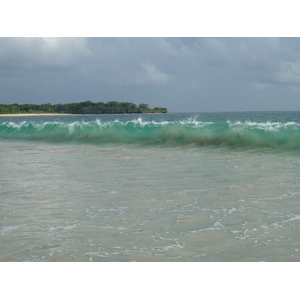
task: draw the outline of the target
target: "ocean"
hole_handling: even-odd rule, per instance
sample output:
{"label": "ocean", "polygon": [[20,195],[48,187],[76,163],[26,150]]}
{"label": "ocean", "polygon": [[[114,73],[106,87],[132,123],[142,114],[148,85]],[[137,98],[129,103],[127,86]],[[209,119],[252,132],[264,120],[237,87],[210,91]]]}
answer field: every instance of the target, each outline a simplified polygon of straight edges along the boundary
{"label": "ocean", "polygon": [[0,117],[0,261],[21,262],[70,262],[124,262],[217,262],[300,261],[300,111],[282,112],[272,112],[169,113],[165,114],[33,116]]}

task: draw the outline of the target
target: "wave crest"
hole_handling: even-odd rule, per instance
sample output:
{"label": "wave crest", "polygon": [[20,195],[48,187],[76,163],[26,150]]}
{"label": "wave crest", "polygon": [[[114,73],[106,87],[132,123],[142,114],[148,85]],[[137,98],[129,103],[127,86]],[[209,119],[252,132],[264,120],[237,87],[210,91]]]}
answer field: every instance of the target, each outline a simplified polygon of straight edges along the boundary
{"label": "wave crest", "polygon": [[220,146],[238,148],[258,148],[291,149],[300,149],[300,124],[293,122],[282,123],[276,122],[267,122],[263,123],[251,122],[230,122],[218,123],[197,121],[196,118],[172,122],[166,121],[159,122],[153,121],[143,121],[140,116],[139,118],[124,122],[116,120],[109,122],[103,122],[99,119],[89,122],[82,121],[70,122],[28,122],[24,121],[19,123],[15,122],[6,122],[0,123],[0,139],[6,139],[37,140],[51,142],[63,142],[103,144],[111,143],[124,144],[128,144],[177,147],[190,145],[191,147],[206,146]]}

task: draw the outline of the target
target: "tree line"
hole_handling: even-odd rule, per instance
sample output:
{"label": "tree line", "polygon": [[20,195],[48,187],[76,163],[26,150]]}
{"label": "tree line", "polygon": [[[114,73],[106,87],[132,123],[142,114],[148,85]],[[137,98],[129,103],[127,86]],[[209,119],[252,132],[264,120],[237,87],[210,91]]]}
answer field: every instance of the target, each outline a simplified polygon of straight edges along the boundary
{"label": "tree line", "polygon": [[56,104],[53,105],[49,103],[43,104],[7,104],[0,104],[0,114],[11,114],[34,113],[59,113],[82,114],[115,114],[148,113],[167,113],[167,109],[159,107],[149,108],[149,105],[144,103],[137,105],[131,102],[124,102],[110,101],[106,103],[102,102],[96,102],[87,101],[78,103]]}

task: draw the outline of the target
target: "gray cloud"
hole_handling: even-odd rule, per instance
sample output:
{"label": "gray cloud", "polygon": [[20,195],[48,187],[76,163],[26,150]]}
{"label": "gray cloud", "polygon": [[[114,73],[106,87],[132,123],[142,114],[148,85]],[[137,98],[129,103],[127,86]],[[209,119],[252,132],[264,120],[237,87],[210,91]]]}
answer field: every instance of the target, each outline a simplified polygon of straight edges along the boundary
{"label": "gray cloud", "polygon": [[279,110],[300,109],[299,95],[300,87],[300,38],[295,38],[0,38],[0,103],[61,103],[83,101],[131,101],[137,103],[145,102],[152,106],[165,106],[171,111],[211,111],[234,110]]}

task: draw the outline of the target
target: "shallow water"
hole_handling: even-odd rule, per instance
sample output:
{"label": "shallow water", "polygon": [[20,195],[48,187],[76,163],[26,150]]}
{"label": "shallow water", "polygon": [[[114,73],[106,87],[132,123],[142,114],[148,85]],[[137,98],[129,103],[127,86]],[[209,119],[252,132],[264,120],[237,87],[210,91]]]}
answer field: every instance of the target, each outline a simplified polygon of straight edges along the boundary
{"label": "shallow water", "polygon": [[[139,143],[85,143],[72,140],[67,142],[2,137],[0,139],[0,261],[300,261],[300,242],[298,232],[300,225],[300,191],[299,176],[300,156],[297,149],[278,148],[238,147],[187,144],[147,145]],[[241,113],[229,121],[277,122],[279,117],[266,113],[268,119],[251,115],[253,120]],[[67,122],[96,120],[93,116],[72,116],[68,118],[60,116],[50,120]],[[144,122],[147,118],[161,122],[168,118],[183,120],[182,114],[167,114],[169,115],[142,116]],[[298,123],[294,113],[288,116],[282,112],[281,121]],[[17,124],[25,120],[45,123],[45,119],[37,120],[21,117],[8,120]],[[215,121],[216,116],[199,114],[198,118],[206,122]],[[123,116],[103,116],[109,121]],[[228,122],[228,116],[219,114],[224,120]],[[138,117],[124,116],[130,120]]]}

